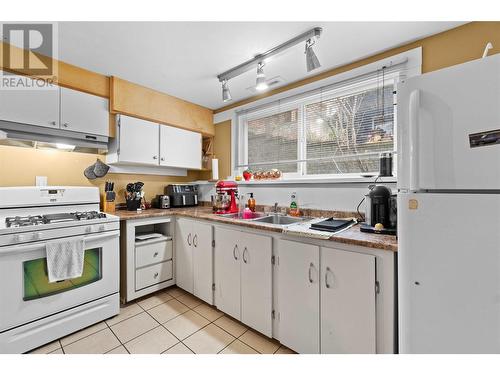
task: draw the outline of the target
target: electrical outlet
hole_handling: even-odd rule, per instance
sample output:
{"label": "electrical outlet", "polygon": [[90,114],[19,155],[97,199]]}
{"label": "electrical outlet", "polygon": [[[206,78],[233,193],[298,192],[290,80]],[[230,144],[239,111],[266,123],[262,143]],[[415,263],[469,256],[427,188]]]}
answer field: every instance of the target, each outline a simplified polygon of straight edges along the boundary
{"label": "electrical outlet", "polygon": [[47,186],[47,182],[48,182],[47,176],[36,176],[36,186]]}

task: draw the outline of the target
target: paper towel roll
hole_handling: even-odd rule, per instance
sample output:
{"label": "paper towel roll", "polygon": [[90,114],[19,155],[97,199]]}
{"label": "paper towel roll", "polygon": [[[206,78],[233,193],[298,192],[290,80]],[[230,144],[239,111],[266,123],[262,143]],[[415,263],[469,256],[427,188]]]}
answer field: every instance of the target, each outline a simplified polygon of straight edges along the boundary
{"label": "paper towel roll", "polygon": [[219,178],[219,172],[218,159],[212,159],[212,179],[214,180],[218,180]]}

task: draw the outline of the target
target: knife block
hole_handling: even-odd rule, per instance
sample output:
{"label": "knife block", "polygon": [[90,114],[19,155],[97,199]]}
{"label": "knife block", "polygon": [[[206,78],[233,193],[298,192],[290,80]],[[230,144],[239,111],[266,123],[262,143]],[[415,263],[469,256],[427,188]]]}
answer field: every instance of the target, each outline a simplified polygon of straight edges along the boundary
{"label": "knife block", "polygon": [[116,209],[115,201],[108,201],[106,200],[106,196],[104,193],[102,196],[101,194],[102,204],[102,211],[104,212],[113,213],[117,210]]}

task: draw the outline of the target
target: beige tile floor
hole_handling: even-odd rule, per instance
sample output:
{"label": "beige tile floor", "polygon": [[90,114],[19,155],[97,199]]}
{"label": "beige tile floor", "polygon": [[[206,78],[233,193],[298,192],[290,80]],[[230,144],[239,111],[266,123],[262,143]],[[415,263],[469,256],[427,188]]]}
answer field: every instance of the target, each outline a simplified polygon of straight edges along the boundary
{"label": "beige tile floor", "polygon": [[172,287],[121,307],[119,315],[62,338],[30,352],[40,354],[98,354],[102,353],[113,354],[256,354],[290,354],[295,353],[275,340],[260,334],[179,288]]}

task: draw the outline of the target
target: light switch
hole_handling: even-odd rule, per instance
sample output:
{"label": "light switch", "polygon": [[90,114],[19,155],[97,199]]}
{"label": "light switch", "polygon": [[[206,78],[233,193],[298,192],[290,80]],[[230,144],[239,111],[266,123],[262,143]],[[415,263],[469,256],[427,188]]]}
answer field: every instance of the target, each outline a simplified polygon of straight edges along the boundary
{"label": "light switch", "polygon": [[36,186],[47,186],[47,176],[36,176]]}

